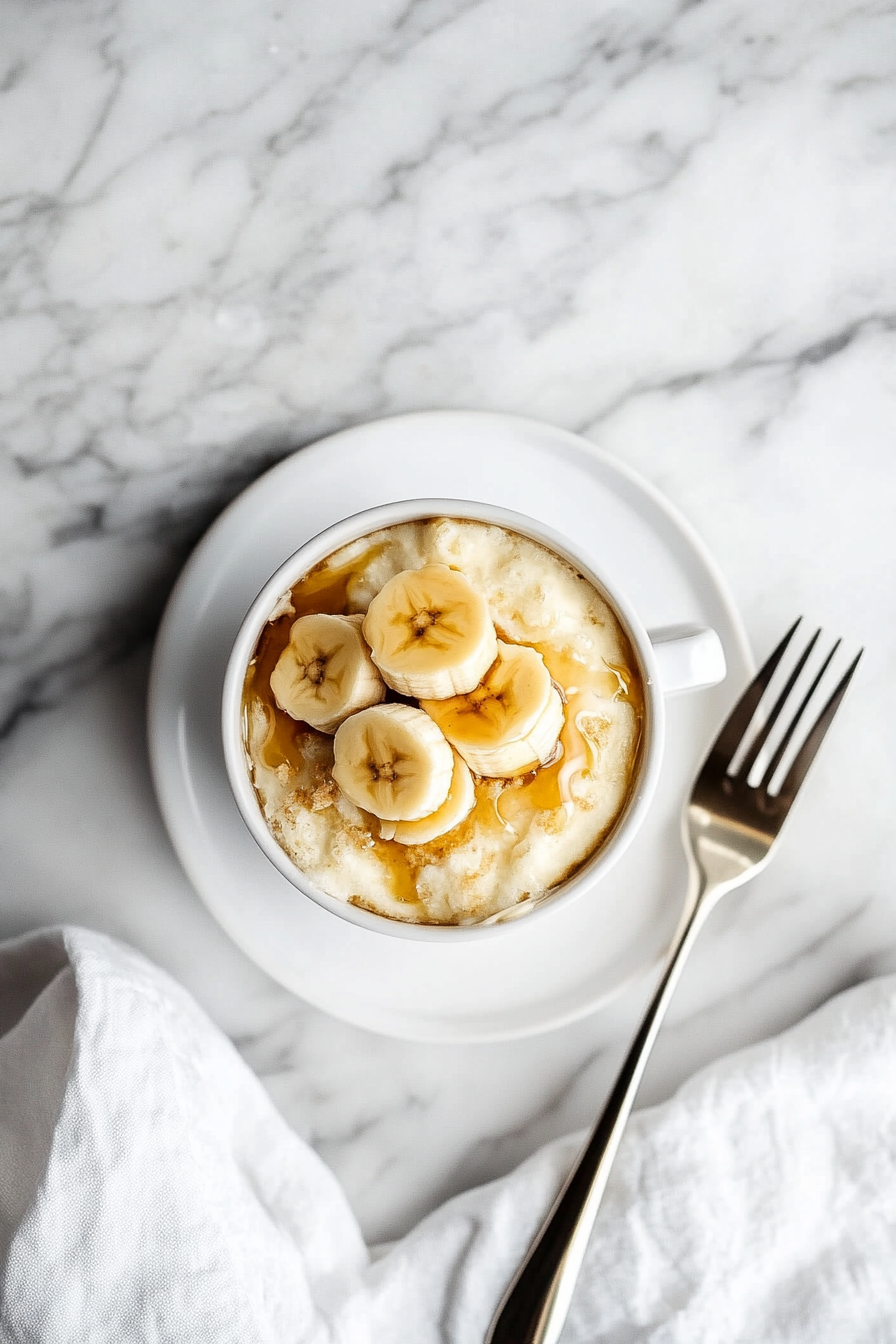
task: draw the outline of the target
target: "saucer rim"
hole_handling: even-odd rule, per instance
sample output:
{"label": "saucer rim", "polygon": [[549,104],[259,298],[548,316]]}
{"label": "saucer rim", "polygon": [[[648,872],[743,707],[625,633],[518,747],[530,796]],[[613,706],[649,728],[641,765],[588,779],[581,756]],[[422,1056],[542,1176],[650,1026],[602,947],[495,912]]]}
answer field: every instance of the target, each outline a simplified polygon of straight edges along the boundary
{"label": "saucer rim", "polygon": [[[598,464],[600,483],[609,489],[607,478],[618,478],[649,503],[687,546],[728,619],[727,646],[736,652],[747,673],[754,665],[742,620],[721,570],[699,534],[657,487],[611,454],[570,431],[531,418],[486,411],[436,410],[414,411],[369,421],[335,432],[293,452],[260,476],[227,506],[209,528],[188,559],[170,595],[156,641],[150,678],[148,716],[152,776],[164,822],[180,861],[206,907],[235,943],[274,979],[285,983],[230,915],[228,905],[212,891],[187,843],[181,843],[181,827],[168,808],[165,755],[170,756],[170,743],[162,741],[164,669],[173,648],[180,603],[191,577],[235,513],[251,514],[256,500],[270,490],[279,473],[290,477],[299,464],[332,452],[339,445],[396,422],[416,422],[422,430],[449,421],[454,428],[475,423],[482,429],[499,426],[550,440],[548,444],[538,442],[538,450],[548,454],[556,443],[586,467]],[[358,1026],[401,1038],[430,1042],[461,1043],[484,1042],[526,1037],[555,1029],[591,1014],[621,993],[661,960],[662,952],[641,962],[598,993],[583,993],[581,1001],[565,1009],[548,1004],[545,1016],[534,1022],[531,1014],[539,1005],[453,1014],[441,1009],[437,1017],[408,1020],[405,1009],[376,1005],[377,1022],[371,1022],[366,1006],[343,1002],[336,1005],[289,982],[286,987],[313,1005]],[[523,1022],[507,1021],[524,1012]]]}

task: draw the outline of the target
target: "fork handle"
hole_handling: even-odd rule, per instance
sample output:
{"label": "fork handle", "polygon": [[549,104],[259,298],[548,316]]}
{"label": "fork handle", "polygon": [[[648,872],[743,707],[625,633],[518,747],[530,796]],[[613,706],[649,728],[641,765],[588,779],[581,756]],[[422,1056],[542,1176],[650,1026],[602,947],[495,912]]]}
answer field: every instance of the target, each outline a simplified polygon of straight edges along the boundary
{"label": "fork handle", "polygon": [[602,1112],[584,1148],[502,1300],[484,1344],[556,1344],[562,1330],[594,1221],[651,1051],[686,960],[712,902],[704,900],[706,879],[693,870],[685,911],[669,951],[656,990],[645,1013]]}

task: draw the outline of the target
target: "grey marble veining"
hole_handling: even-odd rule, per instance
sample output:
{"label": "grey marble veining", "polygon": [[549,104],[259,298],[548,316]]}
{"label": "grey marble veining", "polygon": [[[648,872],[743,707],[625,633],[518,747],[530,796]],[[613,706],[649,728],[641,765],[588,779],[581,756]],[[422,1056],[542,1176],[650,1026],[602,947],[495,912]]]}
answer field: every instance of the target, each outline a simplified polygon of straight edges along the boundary
{"label": "grey marble veining", "polygon": [[693,522],[723,568],[759,652],[800,609],[868,649],[860,678],[773,869],[707,929],[651,1068],[644,1097],[654,1101],[713,1055],[789,1023],[844,984],[895,965],[896,776],[892,701],[896,376],[896,10],[885,4],[736,2],[538,5],[530,0],[385,0],[382,4],[229,0],[211,9],[167,2],[34,4],[3,0],[0,54],[0,418],[3,566],[0,581],[0,836],[4,874],[0,933],[69,918],[126,936],[182,978],[233,1037],[295,1125],[335,1166],[371,1236],[391,1236],[446,1193],[506,1169],[544,1139],[587,1122],[610,1076],[647,985],[577,1027],[508,1046],[428,1048],[376,1038],[324,1017],[273,985],[235,950],[193,896],[162,831],[146,771],[142,724],[146,642],[182,557],[218,509],[269,462],[342,425],[422,406],[468,406],[524,413],[584,432],[661,487]]}
{"label": "grey marble veining", "polygon": [[[652,3],[636,9],[568,3],[550,9],[514,3],[292,5],[234,0],[210,16],[157,1],[145,6],[88,3],[66,8],[7,3],[2,86],[5,270],[1,340],[11,555],[3,586],[5,709],[48,698],[144,633],[185,547],[216,508],[268,460],[350,421],[423,405],[469,405],[523,411],[617,441],[616,425],[684,396],[742,421],[714,448],[732,468],[791,404],[806,374],[849,364],[861,346],[891,355],[894,300],[892,207],[893,25],[885,7]],[[668,446],[651,463],[663,471]]]}

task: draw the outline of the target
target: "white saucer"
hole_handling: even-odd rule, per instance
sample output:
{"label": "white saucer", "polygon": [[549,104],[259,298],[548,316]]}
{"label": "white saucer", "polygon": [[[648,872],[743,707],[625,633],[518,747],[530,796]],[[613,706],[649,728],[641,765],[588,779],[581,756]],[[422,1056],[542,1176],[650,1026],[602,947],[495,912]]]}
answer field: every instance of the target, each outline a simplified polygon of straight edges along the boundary
{"label": "white saucer", "polygon": [[[547,425],[502,415],[448,411],[407,415],[352,428],[296,453],[255,482],[216,521],[187,563],[170,600],[157,641],[150,689],[149,744],[156,789],[173,845],[202,899],[237,944],[275,979],[323,1010],[375,1031],[418,1040],[453,1042],[502,1039],[548,1030],[587,1014],[658,958],[671,936],[683,897],[686,869],[678,832],[682,801],[708,742],[753,668],[746,637],[723,580],[701,542],[655,489],[583,439]],[[223,676],[229,650],[244,614],[269,575],[303,542],[340,518],[389,500],[424,497],[472,498],[526,513],[584,545],[629,598],[647,628],[691,621],[715,627],[725,648],[730,675],[721,686],[669,701],[665,758],[653,808],[625,856],[588,894],[529,925],[523,919],[499,939],[437,946],[384,935],[344,922],[300,894],[265,858],[241,820],[228,785],[221,746],[220,709]]]}

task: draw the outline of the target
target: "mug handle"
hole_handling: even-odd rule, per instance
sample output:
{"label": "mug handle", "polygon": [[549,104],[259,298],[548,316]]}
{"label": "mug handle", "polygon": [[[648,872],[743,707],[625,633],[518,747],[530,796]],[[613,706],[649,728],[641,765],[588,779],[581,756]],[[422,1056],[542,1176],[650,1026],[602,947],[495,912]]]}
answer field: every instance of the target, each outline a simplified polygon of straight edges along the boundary
{"label": "mug handle", "polygon": [[725,654],[719,635],[712,628],[690,624],[679,624],[651,630],[648,635],[657,662],[659,687],[666,696],[713,686],[724,680],[727,671]]}

